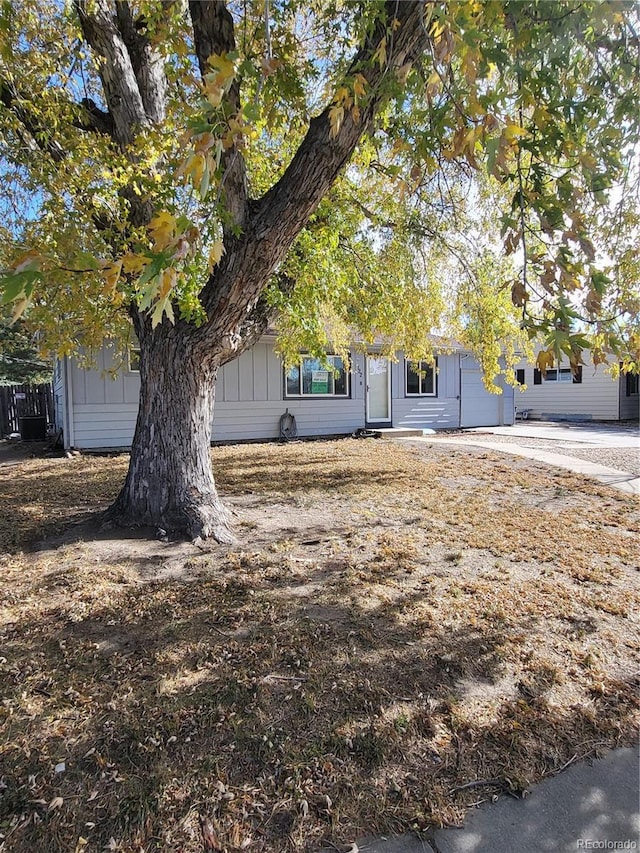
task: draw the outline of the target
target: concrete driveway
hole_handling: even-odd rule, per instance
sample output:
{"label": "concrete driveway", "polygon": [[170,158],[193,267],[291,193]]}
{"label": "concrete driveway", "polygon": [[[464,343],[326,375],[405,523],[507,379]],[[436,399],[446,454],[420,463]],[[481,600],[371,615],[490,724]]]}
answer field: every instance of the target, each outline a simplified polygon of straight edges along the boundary
{"label": "concrete driveway", "polygon": [[481,427],[465,430],[466,433],[479,433],[508,436],[512,440],[523,438],[532,438],[566,442],[576,442],[611,448],[620,447],[634,448],[640,452],[640,428],[638,423],[582,423],[531,421],[518,421],[513,426],[493,427]]}

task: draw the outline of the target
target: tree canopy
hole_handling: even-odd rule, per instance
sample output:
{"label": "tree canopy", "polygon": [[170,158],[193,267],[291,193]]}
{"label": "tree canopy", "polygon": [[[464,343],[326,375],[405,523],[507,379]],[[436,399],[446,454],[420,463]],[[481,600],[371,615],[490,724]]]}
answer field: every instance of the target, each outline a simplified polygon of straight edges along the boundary
{"label": "tree canopy", "polygon": [[6,321],[0,321],[0,385],[35,385],[51,381],[51,363],[43,360],[38,355],[36,344],[32,336],[25,331],[22,323],[10,323]]}
{"label": "tree canopy", "polygon": [[[293,229],[248,301],[281,322],[286,354],[300,347],[314,351],[348,337],[355,326],[366,340],[376,335],[417,355],[429,349],[428,331],[452,334],[475,347],[490,373],[496,373],[495,340],[516,340],[521,322],[577,364],[583,347],[592,346],[597,362],[609,351],[629,369],[638,365],[637,225],[639,49],[635,5],[615,2],[507,2],[394,3],[288,2],[200,3],[94,0],[17,2],[2,4],[0,76],[0,141],[6,190],[3,231],[4,299],[42,331],[42,347],[60,354],[98,346],[105,336],[127,334],[127,307],[132,303],[149,312],[154,324],[182,319],[198,326],[210,323],[217,307],[210,284],[224,273],[227,252],[258,220],[287,202],[283,192],[313,197],[295,206]],[[315,193],[313,169],[304,161],[322,145],[342,161],[336,182]],[[500,248],[497,233],[513,263],[496,262]],[[293,183],[298,168],[308,186]]]}
{"label": "tree canopy", "polygon": [[13,323],[0,319],[0,384],[37,384],[50,382],[52,374],[52,365],[38,356],[37,347],[32,335],[26,332],[23,325],[20,321]]}

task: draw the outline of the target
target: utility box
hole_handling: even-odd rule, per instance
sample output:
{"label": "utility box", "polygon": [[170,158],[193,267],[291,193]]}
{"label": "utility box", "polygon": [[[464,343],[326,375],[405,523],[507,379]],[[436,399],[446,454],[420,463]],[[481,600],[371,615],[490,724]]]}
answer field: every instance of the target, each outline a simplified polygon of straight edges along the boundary
{"label": "utility box", "polygon": [[23,441],[46,441],[46,416],[33,415],[31,416],[22,416],[20,419],[20,434]]}

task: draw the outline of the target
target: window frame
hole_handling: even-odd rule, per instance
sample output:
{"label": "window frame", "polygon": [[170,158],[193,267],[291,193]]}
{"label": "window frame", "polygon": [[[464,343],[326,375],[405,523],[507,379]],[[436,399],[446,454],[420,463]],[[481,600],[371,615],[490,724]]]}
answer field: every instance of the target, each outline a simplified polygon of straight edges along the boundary
{"label": "window frame", "polygon": [[625,375],[626,379],[625,384],[626,397],[637,396],[640,390],[640,378],[638,374],[634,374],[628,371]]}
{"label": "window frame", "polygon": [[[405,358],[404,385],[405,398],[432,397],[437,397],[438,388],[437,381],[437,366],[438,368],[437,357],[433,365],[424,360],[414,361]],[[432,371],[433,377],[433,391],[424,391],[412,392],[408,391],[408,379],[409,365],[418,364],[418,370],[411,370],[418,376],[419,382],[419,387],[422,388],[422,383],[427,377],[428,371]],[[425,375],[420,376],[420,371],[424,371]]]}
{"label": "window frame", "polygon": [[325,357],[328,364],[334,364],[334,360],[339,359],[341,363],[341,371],[344,375],[345,393],[335,393],[336,378],[330,366],[326,368],[332,376],[334,391],[326,393],[305,393],[303,380],[304,360],[322,363],[321,359],[305,354],[301,354],[299,362],[293,366],[299,369],[298,385],[299,391],[291,394],[288,389],[288,376],[293,368],[283,369],[283,389],[284,399],[302,399],[306,400],[321,399],[351,399],[351,365],[341,356],[328,352]]}

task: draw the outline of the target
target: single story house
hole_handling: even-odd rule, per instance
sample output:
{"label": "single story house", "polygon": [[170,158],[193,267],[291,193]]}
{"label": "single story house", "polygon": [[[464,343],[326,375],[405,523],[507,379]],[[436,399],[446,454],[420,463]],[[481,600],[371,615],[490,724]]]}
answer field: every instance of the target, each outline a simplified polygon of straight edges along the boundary
{"label": "single story house", "polygon": [[[514,417],[514,389],[499,380],[503,394],[491,394],[484,388],[480,366],[470,353],[460,349],[438,355],[436,371],[424,363],[417,365],[405,360],[400,352],[394,361],[378,354],[353,352],[349,366],[336,356],[328,357],[336,370],[326,370],[318,360],[302,355],[298,366],[286,372],[274,349],[275,337],[265,336],[256,346],[222,368],[218,375],[212,433],[213,442],[279,439],[281,419],[287,412],[294,417],[298,437],[350,434],[361,428],[449,429],[475,426],[512,424]],[[54,379],[56,426],[63,431],[65,447],[87,450],[127,449],[132,443],[138,407],[139,377],[134,360],[112,378],[109,372],[115,363],[112,351],[107,346],[99,352],[95,369],[82,369],[73,358],[66,357],[57,363]]]}
{"label": "single story house", "polygon": [[596,421],[637,419],[640,415],[639,375],[623,374],[616,380],[605,369],[606,365],[595,366],[585,353],[585,363],[574,375],[567,361],[544,371],[523,362],[516,369],[517,381],[528,386],[523,393],[516,391],[515,402],[517,415],[540,420]]}

